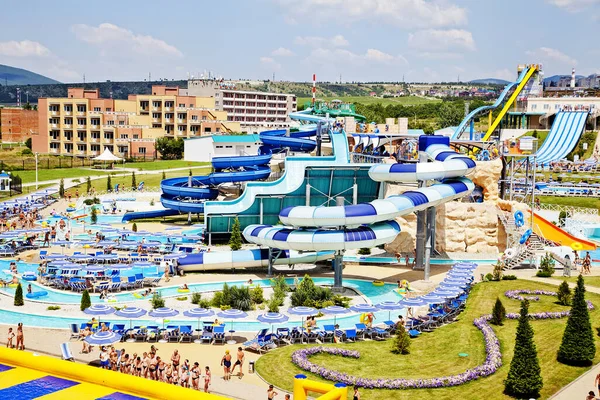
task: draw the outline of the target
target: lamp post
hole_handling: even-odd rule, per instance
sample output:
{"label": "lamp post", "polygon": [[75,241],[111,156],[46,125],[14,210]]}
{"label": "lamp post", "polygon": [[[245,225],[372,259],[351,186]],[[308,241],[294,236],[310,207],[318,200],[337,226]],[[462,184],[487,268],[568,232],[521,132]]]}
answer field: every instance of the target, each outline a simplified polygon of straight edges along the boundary
{"label": "lamp post", "polygon": [[38,152],[36,152],[35,155],[35,168],[36,185],[36,190],[38,190]]}

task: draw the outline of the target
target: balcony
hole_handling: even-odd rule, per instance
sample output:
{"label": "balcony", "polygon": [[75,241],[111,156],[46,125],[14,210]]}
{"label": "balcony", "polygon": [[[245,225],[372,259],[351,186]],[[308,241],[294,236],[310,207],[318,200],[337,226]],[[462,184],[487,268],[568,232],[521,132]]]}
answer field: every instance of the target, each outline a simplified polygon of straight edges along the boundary
{"label": "balcony", "polygon": [[77,140],[77,143],[80,144],[84,144],[88,141],[87,140],[84,136],[84,138],[79,137]]}
{"label": "balcony", "polygon": [[87,127],[87,125],[77,125],[78,130],[79,129],[83,129],[84,131]]}
{"label": "balcony", "polygon": [[154,118],[153,117],[152,122],[157,123],[161,123],[161,119],[159,118]]}
{"label": "balcony", "polygon": [[171,123],[172,121],[172,119],[170,118],[166,118],[163,120],[167,123]]}
{"label": "balcony", "polygon": [[112,144],[114,141],[114,139],[110,138],[109,139],[105,138],[103,142],[106,144]]}
{"label": "balcony", "polygon": [[164,111],[168,112],[169,111],[173,111],[173,107],[167,106],[165,106],[164,109]]}
{"label": "balcony", "polygon": [[99,151],[90,151],[89,154],[91,156],[97,156],[99,155]]}
{"label": "balcony", "polygon": [[58,142],[60,141],[60,137],[50,137],[50,140],[54,142]]}
{"label": "balcony", "polygon": [[186,119],[178,119],[178,123],[180,124],[184,124],[188,122],[187,121]]}
{"label": "balcony", "polygon": [[192,119],[188,121],[192,124],[200,124],[201,122],[201,120],[196,119]]}
{"label": "balcony", "polygon": [[63,128],[65,129],[69,129],[72,128],[72,124],[63,124]]}
{"label": "balcony", "polygon": [[72,111],[68,111],[66,110],[62,113],[66,116],[70,116],[72,115]]}
{"label": "balcony", "polygon": [[92,129],[99,129],[99,125],[93,124],[91,126]]}
{"label": "balcony", "polygon": [[162,107],[158,106],[160,107],[152,107],[152,111],[161,111],[162,109]]}
{"label": "balcony", "polygon": [[86,112],[84,111],[77,111],[77,114],[75,115],[80,116],[85,116],[86,114]]}
{"label": "balcony", "polygon": [[97,143],[99,142],[99,138],[91,138],[90,141],[92,143]]}
{"label": "balcony", "polygon": [[49,152],[53,154],[58,154],[58,149],[49,149]]}
{"label": "balcony", "polygon": [[56,116],[60,113],[57,111],[50,111],[50,115],[55,116]]}
{"label": "balcony", "polygon": [[51,123],[50,126],[52,128],[58,128],[58,124],[54,123]]}

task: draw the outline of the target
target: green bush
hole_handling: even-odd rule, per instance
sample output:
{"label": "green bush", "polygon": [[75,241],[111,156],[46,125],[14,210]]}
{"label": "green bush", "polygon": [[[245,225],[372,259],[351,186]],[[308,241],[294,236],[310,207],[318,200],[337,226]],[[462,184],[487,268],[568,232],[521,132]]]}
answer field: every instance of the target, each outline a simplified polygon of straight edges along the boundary
{"label": "green bush", "polygon": [[241,249],[242,247],[242,238],[241,234],[240,225],[238,218],[236,217],[233,224],[232,228],[231,237],[229,243],[230,248],[232,251],[236,251]]}
{"label": "green bush", "polygon": [[223,298],[223,292],[219,291],[218,291],[214,293],[212,298],[211,301],[211,306],[213,307],[220,308],[223,303],[222,304]]}
{"label": "green bush", "polygon": [[490,273],[489,273],[485,275],[485,281],[490,281],[494,280],[494,278],[492,274]]}
{"label": "green bush", "polygon": [[333,297],[333,301],[334,305],[339,306],[341,306],[345,308],[349,308],[351,300],[351,298],[337,294],[336,293]]}
{"label": "green bush", "polygon": [[132,189],[136,189],[137,188],[137,184],[135,172],[133,171],[132,170],[131,181],[131,185]]}
{"label": "green bush", "polygon": [[53,306],[49,306],[48,305],[47,310],[50,311],[60,310],[62,308],[59,306],[55,305]]}
{"label": "green bush", "polygon": [[233,308],[244,311],[248,311],[252,309],[252,299],[250,291],[248,287],[244,286],[232,286],[230,289],[230,301],[229,305]]}
{"label": "green bush", "polygon": [[90,216],[90,220],[92,224],[97,224],[98,220],[98,211],[96,208],[92,208]]}
{"label": "green bush", "polygon": [[330,288],[325,288],[315,285],[313,280],[309,275],[305,275],[301,282],[298,285],[296,289],[291,295],[292,307],[301,306],[317,307],[327,301],[332,301],[333,297],[333,293]]}
{"label": "green bush", "polygon": [[22,306],[24,305],[23,292],[22,285],[19,283],[17,286],[15,293],[14,302],[14,306]]}
{"label": "green bush", "polygon": [[553,258],[547,253],[541,258],[540,265],[540,269],[536,272],[536,276],[539,277],[551,277],[554,273],[555,272],[554,268],[555,262]]}
{"label": "green bush", "polygon": [[502,278],[502,280],[517,280],[517,276],[515,275],[503,275]]}
{"label": "green bush", "polygon": [[279,299],[278,300],[273,294],[267,303],[268,312],[272,312],[277,313],[279,312],[279,308],[281,305]]}
{"label": "green bush", "polygon": [[91,300],[89,292],[86,288],[82,293],[80,305],[80,310],[83,311],[91,306]]}
{"label": "green bush", "polygon": [[559,227],[563,227],[565,223],[565,219],[567,218],[567,212],[565,211],[561,211],[559,212],[558,225]]}
{"label": "green bush", "polygon": [[32,148],[32,138],[30,137],[31,138],[27,138],[25,142],[25,146],[29,149],[31,150]]}
{"label": "green bush", "polygon": [[184,301],[188,300],[188,297],[186,296],[179,296],[181,297],[176,297],[176,300],[180,301]]}
{"label": "green bush", "polygon": [[284,276],[280,275],[270,279],[270,284],[274,291],[278,290],[284,293],[288,293],[290,289],[289,286],[286,281]]}
{"label": "green bush", "polygon": [[585,288],[583,276],[579,275],[572,302],[571,310],[567,322],[560,347],[557,356],[558,361],[569,365],[580,366],[586,366],[591,365],[595,356],[596,350],[590,319],[589,313],[585,299]]}
{"label": "green bush", "polygon": [[162,173],[162,180],[165,180],[166,179],[166,175],[164,170]]}
{"label": "green bush", "polygon": [[252,302],[256,304],[260,304],[264,302],[265,301],[264,297],[264,293],[262,287],[258,286],[256,286],[251,290],[251,294]]}
{"label": "green bush", "polygon": [[111,192],[113,190],[111,177],[109,174],[107,177],[106,189],[107,187],[107,192]]}
{"label": "green bush", "polygon": [[61,178],[59,184],[59,196],[60,198],[64,198],[65,194],[64,180],[65,179]]}
{"label": "green bush", "polygon": [[196,305],[202,300],[202,296],[200,292],[193,292],[191,295],[191,303]]}
{"label": "green bush", "polygon": [[528,311],[528,301],[522,301],[520,315],[518,322],[514,352],[507,378],[504,382],[506,394],[519,398],[537,398],[541,389],[543,384],[536,346],[534,342],[534,332],[529,320]]}
{"label": "green bush", "polygon": [[151,301],[152,308],[155,309],[165,307],[165,302],[160,292],[156,291],[155,291],[152,296]]}
{"label": "green bush", "polygon": [[409,349],[410,347],[410,338],[408,332],[401,326],[397,331],[395,336],[392,342],[392,353],[397,354],[405,355],[410,353]]}
{"label": "green bush", "polygon": [[211,308],[211,301],[207,299],[202,299],[197,303],[198,307],[207,309]]}
{"label": "green bush", "polygon": [[571,299],[572,293],[567,282],[563,281],[559,287],[557,293],[558,300],[559,304],[566,306],[570,305],[571,303]]}
{"label": "green bush", "polygon": [[499,281],[502,279],[503,267],[504,267],[503,263],[499,262],[496,262],[493,266],[493,273],[492,271],[493,279],[491,279],[495,281]]}
{"label": "green bush", "polygon": [[92,186],[91,182],[91,178],[88,176],[86,180],[86,193],[90,193]]}
{"label": "green bush", "polygon": [[490,321],[491,324],[502,326],[504,321],[506,317],[506,310],[501,301],[498,297],[493,308],[492,313],[492,317]]}
{"label": "green bush", "polygon": [[360,255],[370,255],[371,253],[371,249],[369,248],[360,248],[357,253]]}
{"label": "green bush", "polygon": [[33,153],[31,149],[27,148],[26,148],[21,151],[21,155],[24,156],[33,155]]}
{"label": "green bush", "polygon": [[133,232],[137,232],[138,228],[136,223],[134,222],[131,229],[132,229]]}

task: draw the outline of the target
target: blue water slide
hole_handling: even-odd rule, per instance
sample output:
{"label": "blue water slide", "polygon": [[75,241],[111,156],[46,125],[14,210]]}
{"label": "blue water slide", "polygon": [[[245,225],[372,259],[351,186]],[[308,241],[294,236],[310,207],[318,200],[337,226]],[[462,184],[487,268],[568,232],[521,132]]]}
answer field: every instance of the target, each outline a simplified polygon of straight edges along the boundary
{"label": "blue water slide", "polygon": [[588,115],[588,111],[576,111],[574,112],[561,112],[557,113],[555,120],[547,137],[542,146],[537,152],[536,163],[545,164],[552,161],[556,161],[564,158],[575,148],[584,130]]}
{"label": "blue water slide", "polygon": [[476,116],[484,112],[497,108],[504,103],[509,92],[516,86],[523,81],[529,69],[525,67],[520,74],[516,82],[511,83],[506,86],[494,104],[480,107],[470,112],[463,120],[457,128],[451,138],[453,140],[458,140],[467,126]]}
{"label": "blue water slide", "polygon": [[413,212],[426,209],[467,195],[473,191],[475,185],[464,176],[472,172],[476,165],[473,160],[452,150],[449,146],[449,138],[441,136],[420,136],[419,141],[419,148],[423,150],[432,162],[413,164],[379,164],[371,167],[369,173],[370,178],[379,182],[413,182],[427,180],[439,180],[441,183],[366,203],[346,206],[326,207],[301,206],[284,208],[278,216],[285,226],[251,225],[244,229],[244,237],[250,242],[271,247],[301,251],[347,250],[371,247],[389,243],[395,239],[401,229],[394,218]]}
{"label": "blue water slide", "polygon": [[[317,144],[315,140],[306,139],[306,137],[316,136],[316,130],[295,132],[290,134],[290,136],[286,136],[287,132],[286,130],[272,130],[270,131],[265,131],[260,133],[259,137],[263,144],[263,146],[269,149],[273,152],[278,152],[287,148],[292,151],[311,152],[316,148]],[[261,152],[266,152],[262,148]]]}
{"label": "blue water slide", "polygon": [[162,209],[160,210],[143,211],[135,212],[129,212],[123,215],[122,220],[122,224],[132,220],[141,219],[148,219],[175,215],[179,214],[177,210],[169,209]]}

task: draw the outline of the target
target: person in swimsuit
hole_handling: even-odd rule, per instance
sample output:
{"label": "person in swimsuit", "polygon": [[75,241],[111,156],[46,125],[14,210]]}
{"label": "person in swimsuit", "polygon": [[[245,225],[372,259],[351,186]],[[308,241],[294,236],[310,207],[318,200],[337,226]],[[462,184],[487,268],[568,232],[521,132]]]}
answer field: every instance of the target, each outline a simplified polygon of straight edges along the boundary
{"label": "person in swimsuit", "polygon": [[117,369],[118,358],[118,354],[116,351],[114,346],[111,347],[110,356],[110,364],[111,370],[116,371]]}
{"label": "person in swimsuit", "polygon": [[144,378],[148,378],[150,362],[150,358],[147,352],[145,352],[143,353],[142,362],[143,360],[142,373]]}
{"label": "person in swimsuit", "polygon": [[195,362],[193,367],[191,370],[192,387],[196,390],[199,390],[198,382],[200,377],[199,364],[198,362]]}
{"label": "person in swimsuit", "polygon": [[15,338],[15,334],[12,327],[11,326],[8,330],[7,341],[6,347],[8,348],[12,348],[14,347],[13,342],[14,336]]}
{"label": "person in swimsuit", "polygon": [[205,367],[204,384],[204,391],[205,393],[209,393],[209,386],[211,383],[211,372],[208,365]]}
{"label": "person in swimsuit", "polygon": [[174,385],[178,385],[180,384],[179,377],[179,373],[177,368],[173,368],[172,373],[172,382]]}
{"label": "person in swimsuit", "polygon": [[158,356],[157,357],[158,369],[157,376],[157,380],[164,382],[165,380],[165,370],[166,366],[163,360]]}
{"label": "person in swimsuit", "polygon": [[268,399],[268,400],[272,400],[279,394],[274,390],[274,386],[273,385],[269,385],[269,387],[267,391]]}
{"label": "person in swimsuit", "polygon": [[229,350],[226,350],[224,355],[221,361],[221,366],[223,366],[224,370],[224,377],[223,375],[224,380],[229,380],[231,375],[230,366],[231,368],[231,356]]}
{"label": "person in swimsuit", "polygon": [[290,394],[285,394],[284,399],[285,400],[291,400],[291,398]]}
{"label": "person in swimsuit", "polygon": [[595,384],[597,387],[600,394],[600,374],[599,372],[596,376],[595,380]]}
{"label": "person in swimsuit", "polygon": [[158,361],[155,353],[150,353],[150,358],[149,369],[150,379],[155,380],[157,380],[157,367]]}
{"label": "person in swimsuit", "polygon": [[184,387],[189,387],[190,374],[189,361],[187,358],[181,368],[180,377],[181,385]]}
{"label": "person in swimsuit", "polygon": [[178,369],[179,367],[180,360],[180,356],[177,349],[175,349],[171,358],[171,361],[174,369]]}
{"label": "person in swimsuit", "polygon": [[354,386],[353,400],[360,400],[360,396],[361,397],[357,386]]}
{"label": "person in swimsuit", "polygon": [[18,323],[17,329],[16,340],[16,346],[17,350],[25,350],[24,342],[23,323]]}
{"label": "person in swimsuit", "polygon": [[237,355],[237,359],[230,372],[232,375],[237,365],[238,366],[239,364],[240,373],[239,371],[238,377],[240,380],[243,376],[243,366],[245,355],[242,349],[242,347],[238,347]]}
{"label": "person in swimsuit", "polygon": [[109,359],[109,355],[107,351],[106,352],[106,348],[102,347],[100,355],[100,367],[103,369],[109,369],[109,363],[110,363]]}
{"label": "person in swimsuit", "polygon": [[143,365],[141,357],[138,356],[136,359],[135,364],[135,369],[133,375],[139,377],[143,376],[142,375],[142,369]]}
{"label": "person in swimsuit", "polygon": [[172,375],[173,371],[172,364],[168,363],[166,366],[164,374],[164,379],[163,381],[167,383],[172,383]]}

